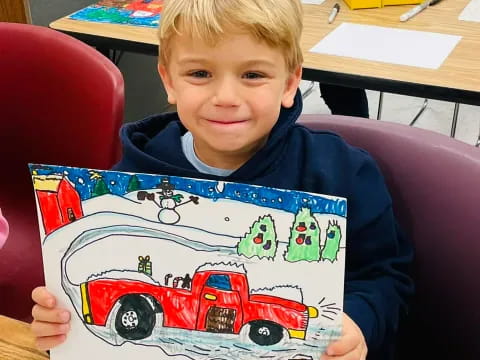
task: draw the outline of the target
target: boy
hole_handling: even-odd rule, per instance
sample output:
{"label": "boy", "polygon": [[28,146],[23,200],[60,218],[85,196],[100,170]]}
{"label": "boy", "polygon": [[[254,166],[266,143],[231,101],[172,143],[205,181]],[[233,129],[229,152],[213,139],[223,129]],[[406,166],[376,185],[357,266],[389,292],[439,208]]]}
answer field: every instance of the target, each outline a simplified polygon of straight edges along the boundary
{"label": "boy", "polygon": [[[411,257],[411,249],[398,232],[392,211],[390,198],[382,178],[374,162],[365,152],[351,147],[335,134],[311,131],[294,123],[303,109],[298,87],[301,76],[302,55],[299,43],[302,29],[302,8],[299,0],[171,0],[164,7],[160,29],[160,49],[159,72],[167,90],[169,102],[177,105],[178,113],[158,115],[124,127],[121,134],[124,148],[123,159],[115,166],[116,170],[224,180],[342,196],[348,199],[349,215],[343,331],[342,337],[328,346],[324,359],[365,359],[368,347],[369,358],[387,359],[391,353],[400,314],[405,310],[405,299],[411,291],[411,281],[405,272]],[[39,348],[48,349],[62,342],[68,330],[69,313],[55,307],[55,299],[43,288],[36,288],[32,295],[35,303],[32,326]]]}

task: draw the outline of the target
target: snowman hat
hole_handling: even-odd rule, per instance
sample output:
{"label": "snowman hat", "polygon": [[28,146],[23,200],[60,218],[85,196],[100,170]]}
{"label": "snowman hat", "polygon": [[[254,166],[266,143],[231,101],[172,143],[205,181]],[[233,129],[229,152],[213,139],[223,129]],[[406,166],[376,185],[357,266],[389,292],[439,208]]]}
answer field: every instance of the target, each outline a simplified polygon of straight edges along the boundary
{"label": "snowman hat", "polygon": [[161,183],[157,184],[156,187],[157,188],[164,190],[174,190],[176,186],[170,183],[168,178],[162,178]]}

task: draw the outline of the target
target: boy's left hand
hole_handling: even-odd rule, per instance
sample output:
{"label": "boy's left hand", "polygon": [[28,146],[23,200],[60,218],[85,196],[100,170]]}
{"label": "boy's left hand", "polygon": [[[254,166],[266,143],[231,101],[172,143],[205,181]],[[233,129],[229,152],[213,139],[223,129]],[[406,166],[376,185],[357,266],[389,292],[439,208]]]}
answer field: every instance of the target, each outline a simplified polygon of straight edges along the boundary
{"label": "boy's left hand", "polygon": [[360,329],[350,317],[344,313],[343,316],[343,333],[340,339],[330,344],[326,349],[326,353],[322,355],[321,360],[365,360],[367,353],[367,346],[363,335]]}

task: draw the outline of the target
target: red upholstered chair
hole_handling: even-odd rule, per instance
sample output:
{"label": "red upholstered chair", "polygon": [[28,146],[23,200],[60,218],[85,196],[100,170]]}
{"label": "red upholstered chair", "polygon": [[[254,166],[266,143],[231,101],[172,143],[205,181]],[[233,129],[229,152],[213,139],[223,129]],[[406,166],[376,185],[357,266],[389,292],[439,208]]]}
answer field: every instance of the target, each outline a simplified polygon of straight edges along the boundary
{"label": "red upholstered chair", "polygon": [[345,138],[351,144],[367,150],[376,160],[381,168],[392,196],[394,210],[402,226],[411,238],[415,248],[415,260],[413,266],[413,273],[416,284],[416,293],[413,299],[410,313],[402,325],[398,348],[398,360],[451,359],[480,360],[480,282],[478,278],[480,271],[480,149],[445,136],[421,129],[375,120],[336,116],[304,115],[300,121],[312,129],[333,131]]}
{"label": "red upholstered chair", "polygon": [[0,153],[1,169],[0,182],[0,206],[10,225],[10,235],[5,246],[0,252],[0,314],[24,320],[30,320],[31,306],[30,293],[33,288],[44,283],[38,226],[31,180],[27,163],[53,164],[108,169],[118,158],[120,150],[118,131],[123,121],[124,99],[124,85],[121,73],[109,60],[95,50],[74,38],[44,27],[22,24],[0,23]]}

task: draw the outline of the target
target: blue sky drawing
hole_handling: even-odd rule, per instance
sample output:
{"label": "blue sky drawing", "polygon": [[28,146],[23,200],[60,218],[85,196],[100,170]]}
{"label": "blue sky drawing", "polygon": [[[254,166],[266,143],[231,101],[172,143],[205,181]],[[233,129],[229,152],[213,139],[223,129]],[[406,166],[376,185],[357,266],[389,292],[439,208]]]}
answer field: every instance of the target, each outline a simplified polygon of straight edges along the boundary
{"label": "blue sky drawing", "polygon": [[[262,187],[252,185],[226,182],[219,186],[219,181],[193,179],[179,177],[145,174],[136,174],[140,184],[140,189],[154,189],[163,177],[168,177],[170,182],[175,185],[175,190],[183,191],[214,200],[223,199],[233,200],[286,211],[296,214],[301,207],[308,207],[314,213],[339,215],[337,216],[347,217],[347,201],[342,198],[329,198],[319,195],[305,193],[297,191]],[[82,200],[90,199],[97,180],[90,180],[91,174],[89,169],[68,167],[31,164],[30,169],[40,175],[47,175],[54,174],[67,176],[74,185]],[[131,174],[119,172],[93,170],[102,176],[111,194],[122,196],[127,193],[128,184],[132,176]]]}

